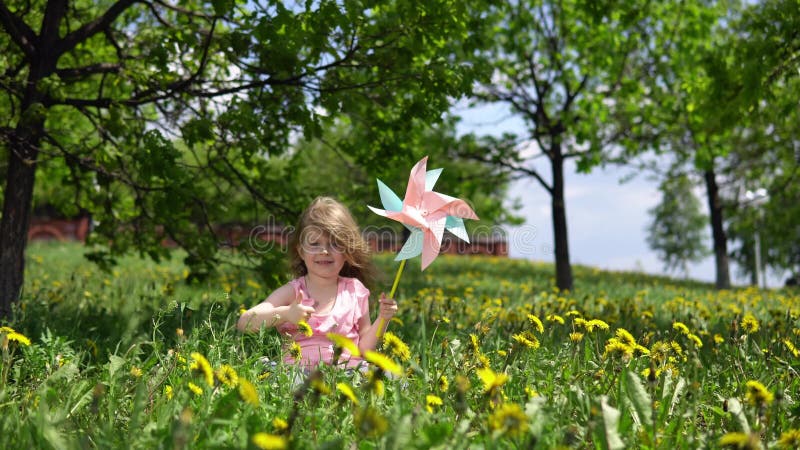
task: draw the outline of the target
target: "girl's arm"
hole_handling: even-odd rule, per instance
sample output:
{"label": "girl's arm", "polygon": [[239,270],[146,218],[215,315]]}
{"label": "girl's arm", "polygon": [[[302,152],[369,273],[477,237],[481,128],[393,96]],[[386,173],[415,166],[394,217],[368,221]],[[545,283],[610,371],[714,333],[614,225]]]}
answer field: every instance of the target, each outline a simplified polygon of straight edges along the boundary
{"label": "girl's arm", "polygon": [[382,292],[379,302],[379,313],[374,323],[370,324],[369,314],[363,315],[359,321],[359,348],[362,352],[375,349],[378,341],[378,337],[383,335],[391,318],[397,313],[397,304],[395,300],[387,297]]}
{"label": "girl's arm", "polygon": [[305,306],[300,303],[302,299],[302,290],[295,295],[293,287],[288,284],[279,288],[275,291],[263,302],[246,311],[240,317],[237,323],[237,329],[243,332],[257,331],[263,326],[270,327],[277,326],[284,323],[296,323],[302,320],[306,320],[315,310],[309,306]]}

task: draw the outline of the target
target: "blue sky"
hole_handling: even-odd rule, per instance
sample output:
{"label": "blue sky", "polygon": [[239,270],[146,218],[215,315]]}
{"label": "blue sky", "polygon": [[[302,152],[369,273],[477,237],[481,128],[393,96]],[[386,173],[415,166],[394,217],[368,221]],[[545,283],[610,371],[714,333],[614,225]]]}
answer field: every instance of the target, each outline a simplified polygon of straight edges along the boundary
{"label": "blue sky", "polygon": [[[646,243],[646,230],[649,220],[648,210],[660,201],[656,181],[649,180],[642,174],[622,184],[620,180],[631,174],[632,169],[620,167],[596,168],[589,174],[577,174],[574,165],[570,164],[565,169],[565,197],[571,262],[605,269],[625,271],[640,271],[656,274],[664,274],[662,263]],[[509,193],[511,198],[520,198],[523,208],[518,213],[527,220],[521,227],[505,227],[509,237],[509,256],[542,261],[554,261],[553,238],[550,209],[550,196],[533,178],[514,182]],[[507,131],[519,133],[525,128],[519,118],[511,116],[504,106],[489,106],[472,109],[458,104],[453,112],[463,118],[458,127],[459,133],[472,132],[479,135],[491,134],[498,135]],[[700,263],[689,266],[689,278],[713,282],[715,275],[713,255]],[[768,275],[767,284],[771,287],[782,286],[785,276]],[[747,284],[747,280],[737,276],[737,267],[731,265],[732,283],[739,285]],[[537,169],[549,176],[550,171],[549,162],[542,158],[536,164]],[[705,197],[700,197],[701,202],[705,205]]]}

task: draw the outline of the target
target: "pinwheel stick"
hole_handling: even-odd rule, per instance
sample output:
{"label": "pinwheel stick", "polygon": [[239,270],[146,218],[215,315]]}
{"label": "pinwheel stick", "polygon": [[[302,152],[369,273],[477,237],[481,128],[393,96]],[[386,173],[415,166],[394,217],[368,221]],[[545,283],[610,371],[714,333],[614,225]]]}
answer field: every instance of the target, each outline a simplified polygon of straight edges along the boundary
{"label": "pinwheel stick", "polygon": [[[390,292],[389,297],[390,298],[394,299],[395,294],[406,262],[406,260],[401,260],[399,267],[397,272]],[[377,336],[379,339],[383,337],[384,329],[385,319],[381,318],[379,324],[377,332]]]}

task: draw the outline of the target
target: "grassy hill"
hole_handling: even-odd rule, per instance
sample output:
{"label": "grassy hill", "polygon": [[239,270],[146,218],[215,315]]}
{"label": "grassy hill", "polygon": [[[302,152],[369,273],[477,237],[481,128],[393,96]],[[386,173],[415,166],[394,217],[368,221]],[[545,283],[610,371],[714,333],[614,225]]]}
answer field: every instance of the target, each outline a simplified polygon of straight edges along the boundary
{"label": "grassy hill", "polygon": [[[80,245],[32,245],[21,309],[4,335],[29,337],[30,345],[6,337],[0,381],[0,431],[14,447],[186,447],[267,448],[270,443],[298,448],[396,448],[513,448],[535,446],[542,448],[719,448],[731,442],[747,449],[800,444],[799,384],[800,302],[797,292],[745,289],[719,292],[706,284],[576,266],[574,293],[555,290],[552,265],[500,258],[442,256],[424,273],[415,260],[406,267],[397,297],[401,310],[389,330],[411,350],[409,360],[394,346],[383,349],[402,369],[402,376],[385,377],[389,368],[351,375],[325,367],[314,383],[296,384],[293,366],[264,367],[259,358],[281,359],[281,338],[272,330],[244,337],[232,328],[241,309],[260,302],[270,291],[257,272],[227,264],[213,280],[190,284],[179,258],[156,264],[135,257],[126,258],[109,274],[84,261]],[[388,254],[376,258],[386,275],[381,285],[388,290],[396,265]],[[203,378],[204,360],[217,375]],[[236,373],[236,384],[226,374]]]}

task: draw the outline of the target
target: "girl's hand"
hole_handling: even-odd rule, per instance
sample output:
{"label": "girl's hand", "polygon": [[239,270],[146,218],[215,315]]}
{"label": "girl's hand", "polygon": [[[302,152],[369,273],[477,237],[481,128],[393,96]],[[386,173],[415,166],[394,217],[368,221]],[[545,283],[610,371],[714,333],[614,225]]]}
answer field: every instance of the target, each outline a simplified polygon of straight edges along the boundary
{"label": "girl's hand", "polygon": [[302,289],[298,289],[295,299],[289,304],[289,308],[285,315],[285,321],[296,324],[301,321],[307,321],[311,314],[312,314],[316,311],[313,307],[302,305],[301,303],[303,299],[303,293]]}
{"label": "girl's hand", "polygon": [[382,293],[379,300],[379,317],[385,320],[389,320],[396,315],[398,309],[397,304],[395,300],[386,296],[385,293]]}

